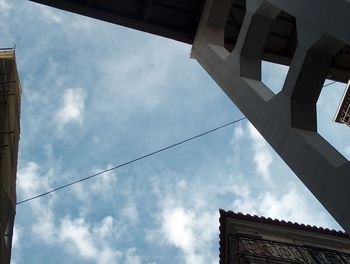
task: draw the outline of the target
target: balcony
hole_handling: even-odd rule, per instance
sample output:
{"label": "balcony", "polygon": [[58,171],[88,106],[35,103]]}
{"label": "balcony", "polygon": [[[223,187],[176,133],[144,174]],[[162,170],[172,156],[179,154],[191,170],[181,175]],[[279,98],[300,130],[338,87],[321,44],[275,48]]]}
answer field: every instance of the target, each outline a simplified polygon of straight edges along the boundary
{"label": "balcony", "polygon": [[[228,240],[228,264],[239,263],[252,263],[256,264],[271,263],[291,263],[324,264],[350,264],[350,254],[343,253],[313,246],[303,246],[295,244],[291,244],[251,237],[243,236],[229,235]],[[315,245],[318,243],[315,240]]]}

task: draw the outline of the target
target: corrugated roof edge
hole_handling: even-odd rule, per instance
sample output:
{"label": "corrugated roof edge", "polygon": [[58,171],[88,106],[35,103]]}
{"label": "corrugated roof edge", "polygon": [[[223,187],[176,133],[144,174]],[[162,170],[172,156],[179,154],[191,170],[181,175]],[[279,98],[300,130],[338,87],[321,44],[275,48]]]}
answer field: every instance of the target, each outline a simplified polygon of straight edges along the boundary
{"label": "corrugated roof edge", "polygon": [[312,232],[320,234],[335,236],[350,239],[350,235],[344,232],[326,228],[308,225],[287,221],[269,218],[261,216],[240,213],[236,213],[232,211],[226,211],[223,209],[219,209],[220,214],[219,223],[220,223],[219,230],[220,231],[219,238],[219,254],[220,264],[224,264],[224,260],[226,259],[226,236],[224,235],[226,232],[226,222],[227,218],[231,218],[248,221],[265,224],[269,224],[271,225],[295,229],[303,231]]}

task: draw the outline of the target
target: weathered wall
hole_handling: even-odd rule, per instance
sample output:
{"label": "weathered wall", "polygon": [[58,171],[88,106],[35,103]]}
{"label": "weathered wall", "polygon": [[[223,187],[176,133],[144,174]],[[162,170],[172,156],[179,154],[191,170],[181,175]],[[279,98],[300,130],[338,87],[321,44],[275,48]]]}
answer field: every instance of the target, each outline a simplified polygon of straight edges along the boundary
{"label": "weathered wall", "polygon": [[21,91],[16,64],[14,50],[0,52],[0,263],[10,263],[12,238],[16,203],[16,176],[17,166],[18,148],[20,129],[20,99]]}

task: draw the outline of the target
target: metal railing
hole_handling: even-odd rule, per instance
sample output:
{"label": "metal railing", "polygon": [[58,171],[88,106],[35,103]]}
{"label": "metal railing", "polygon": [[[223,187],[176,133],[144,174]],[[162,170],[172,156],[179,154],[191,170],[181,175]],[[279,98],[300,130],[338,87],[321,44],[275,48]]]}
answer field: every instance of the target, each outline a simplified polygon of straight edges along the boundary
{"label": "metal railing", "polygon": [[295,263],[318,264],[350,264],[350,254],[347,254],[334,251],[317,247],[303,246],[256,238],[241,236],[229,235],[228,240],[229,254],[229,263]]}
{"label": "metal railing", "polygon": [[[5,61],[9,58],[2,58],[2,56],[1,55],[0,64],[0,87],[1,85],[0,92],[0,104],[7,104],[7,97],[10,95],[14,95],[9,92],[10,85],[13,83],[16,83],[16,81],[10,81],[8,80],[9,76],[9,74],[6,68]],[[0,54],[5,53],[12,52],[14,57],[15,55],[15,46],[11,48],[0,48]]]}
{"label": "metal railing", "polygon": [[350,105],[348,102],[347,108],[344,110],[343,111],[341,119],[341,122],[347,125],[348,126],[350,126]]}

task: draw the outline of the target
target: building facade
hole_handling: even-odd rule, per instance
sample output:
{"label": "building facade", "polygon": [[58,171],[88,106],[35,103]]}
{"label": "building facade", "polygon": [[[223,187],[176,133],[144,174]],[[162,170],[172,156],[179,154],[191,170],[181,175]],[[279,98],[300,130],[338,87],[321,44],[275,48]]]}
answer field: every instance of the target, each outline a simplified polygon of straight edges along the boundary
{"label": "building facade", "polygon": [[229,211],[220,210],[220,264],[247,263],[261,264],[266,263],[301,263],[314,264],[318,263],[331,264],[346,264],[350,263],[350,236],[343,232],[294,223],[276,220],[268,218],[246,215]]}
{"label": "building facade", "polygon": [[20,129],[20,108],[21,88],[16,65],[15,49],[2,49],[0,52],[0,211],[0,263],[10,263],[14,221],[16,205],[16,178],[17,166],[18,148]]}
{"label": "building facade", "polygon": [[340,103],[336,114],[334,120],[336,122],[344,124],[350,127],[350,91],[349,84],[350,86],[350,81],[349,81],[343,95],[342,99]]}

